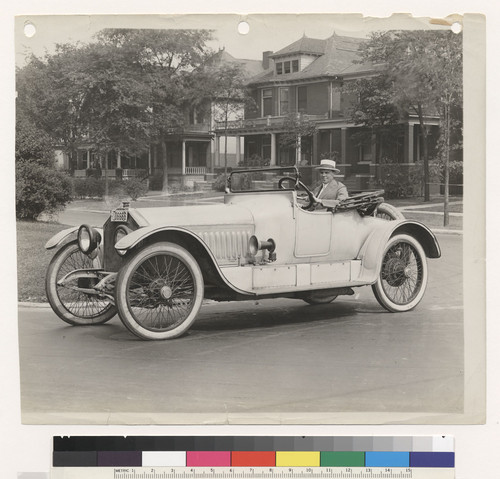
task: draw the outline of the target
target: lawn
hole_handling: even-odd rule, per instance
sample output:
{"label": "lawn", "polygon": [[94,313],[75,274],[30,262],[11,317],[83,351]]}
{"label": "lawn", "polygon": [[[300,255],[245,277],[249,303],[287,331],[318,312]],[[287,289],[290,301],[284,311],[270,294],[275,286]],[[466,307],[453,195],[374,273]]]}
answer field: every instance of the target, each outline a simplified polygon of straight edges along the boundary
{"label": "lawn", "polygon": [[46,250],[44,247],[46,241],[56,233],[67,227],[62,224],[21,221],[17,221],[17,260],[18,282],[18,300],[28,302],[46,302],[45,289],[45,273],[49,263],[54,254],[54,250]]}

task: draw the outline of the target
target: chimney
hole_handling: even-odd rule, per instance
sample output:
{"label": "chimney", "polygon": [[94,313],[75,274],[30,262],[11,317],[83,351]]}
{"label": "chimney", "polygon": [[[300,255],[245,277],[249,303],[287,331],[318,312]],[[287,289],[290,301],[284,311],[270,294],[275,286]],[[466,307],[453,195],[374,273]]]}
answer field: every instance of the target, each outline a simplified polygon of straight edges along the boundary
{"label": "chimney", "polygon": [[274,51],[264,51],[262,55],[262,63],[264,70],[267,70],[269,68],[270,64],[269,57],[273,52]]}

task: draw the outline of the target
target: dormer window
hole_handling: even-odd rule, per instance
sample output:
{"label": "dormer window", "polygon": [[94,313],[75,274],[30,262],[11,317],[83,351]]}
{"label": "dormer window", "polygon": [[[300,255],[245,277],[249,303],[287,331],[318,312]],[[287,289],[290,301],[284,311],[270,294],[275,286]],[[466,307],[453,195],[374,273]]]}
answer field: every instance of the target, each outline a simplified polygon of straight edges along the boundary
{"label": "dormer window", "polygon": [[295,73],[299,71],[299,60],[297,59],[295,60],[289,60],[275,63],[276,69],[276,74],[279,75],[286,74]]}

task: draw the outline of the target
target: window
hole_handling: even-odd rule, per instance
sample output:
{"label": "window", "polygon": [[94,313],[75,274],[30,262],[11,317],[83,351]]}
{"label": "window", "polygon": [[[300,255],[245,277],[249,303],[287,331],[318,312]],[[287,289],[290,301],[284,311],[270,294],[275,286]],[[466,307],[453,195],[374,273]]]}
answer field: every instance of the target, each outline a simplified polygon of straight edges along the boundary
{"label": "window", "polygon": [[272,115],[272,89],[263,89],[262,92],[262,116],[265,116]]}
{"label": "window", "polygon": [[290,61],[286,61],[285,63],[284,61],[284,72],[285,74],[290,73]]}
{"label": "window", "polygon": [[276,72],[279,76],[280,75],[283,73],[283,63],[279,62],[280,63],[276,63]]}
{"label": "window", "polygon": [[279,114],[283,116],[283,115],[287,115],[289,111],[289,89],[287,88],[280,88],[279,93]]}
{"label": "window", "polygon": [[301,86],[303,87],[298,87],[297,92],[297,108],[298,112],[307,112],[307,87],[305,86]]}
{"label": "window", "polygon": [[293,60],[292,63],[292,72],[298,72],[299,70],[299,61],[297,60]]}

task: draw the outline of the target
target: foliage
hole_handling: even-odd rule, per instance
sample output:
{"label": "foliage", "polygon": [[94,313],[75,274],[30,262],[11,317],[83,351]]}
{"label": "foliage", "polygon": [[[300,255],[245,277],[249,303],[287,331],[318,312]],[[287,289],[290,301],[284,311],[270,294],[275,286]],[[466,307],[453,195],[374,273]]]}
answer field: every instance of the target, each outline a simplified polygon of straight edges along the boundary
{"label": "foliage", "polygon": [[23,161],[34,161],[45,166],[54,166],[54,153],[53,142],[49,135],[44,131],[36,126],[34,122],[27,118],[22,112],[18,112],[16,120],[15,156],[16,162]]}
{"label": "foliage", "polygon": [[226,180],[227,176],[225,173],[221,173],[215,180],[212,185],[212,189],[219,192],[224,192],[226,187]]}
{"label": "foliage", "polygon": [[71,183],[68,177],[63,173],[46,166],[34,162],[24,161],[19,161],[16,165],[16,217],[19,219],[25,219],[36,220],[41,213],[53,213],[71,201]]}
{"label": "foliage", "polygon": [[247,158],[246,158],[239,162],[238,166],[243,167],[255,168],[260,167],[269,166],[270,162],[270,159],[266,158],[263,159],[260,155],[254,154]]}
{"label": "foliage", "polygon": [[89,176],[86,178],[72,178],[72,194],[74,198],[101,198],[104,196],[105,186],[104,181],[98,179],[93,176]]}
{"label": "foliage", "polygon": [[[416,30],[414,31],[386,31],[373,33],[368,41],[361,45],[360,52],[361,62],[369,63],[380,66],[380,75],[357,85],[361,94],[360,101],[364,103],[357,117],[361,124],[379,129],[386,124],[384,119],[388,118],[392,121],[409,113],[415,114],[418,118],[422,135],[422,148],[423,154],[425,199],[429,200],[429,160],[428,143],[429,129],[428,116],[443,115],[443,110],[454,98],[455,105],[461,109],[462,73],[462,36],[449,31]],[[447,125],[442,124],[442,131],[447,129]]]}
{"label": "foliage", "polygon": [[384,158],[380,168],[380,185],[385,191],[384,195],[389,199],[404,198],[420,196],[423,184],[423,172],[422,165],[417,164],[413,165],[405,165],[399,164],[388,159]]}
{"label": "foliage", "polygon": [[148,189],[146,181],[142,180],[138,178],[131,178],[122,182],[122,186],[125,193],[130,196],[131,200],[136,200],[140,197],[146,195]]}
{"label": "foliage", "polygon": [[279,139],[280,146],[284,148],[293,148],[297,149],[301,143],[303,137],[313,137],[317,130],[316,123],[308,119],[308,118],[301,114],[292,113],[284,120],[283,125],[284,132],[280,134]]}

